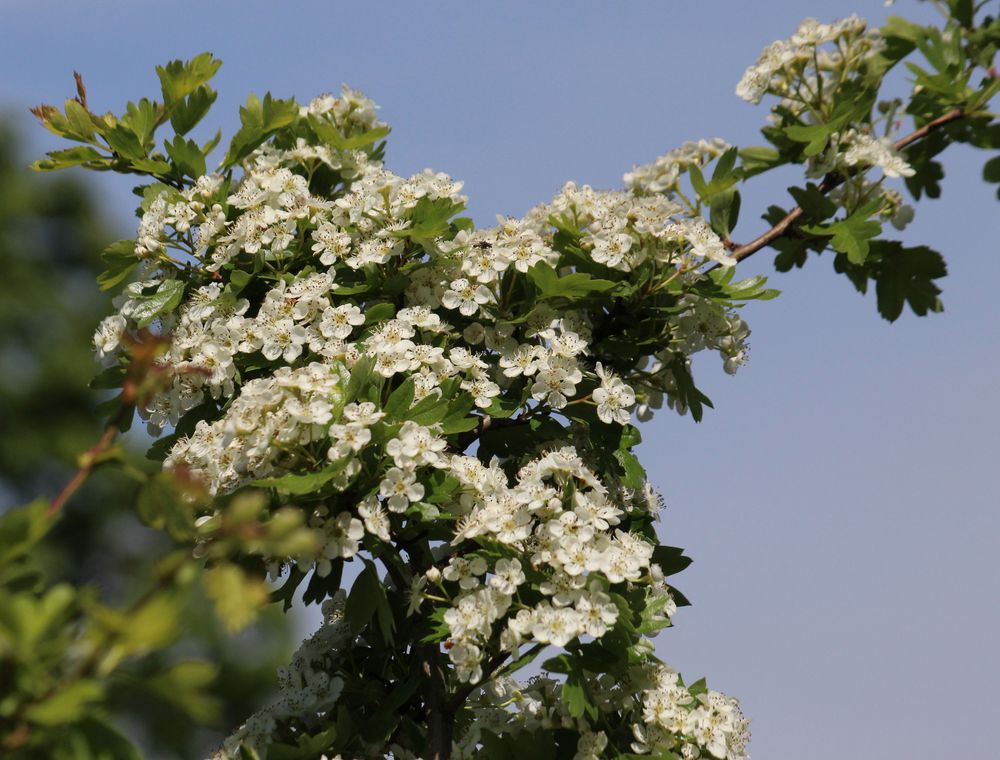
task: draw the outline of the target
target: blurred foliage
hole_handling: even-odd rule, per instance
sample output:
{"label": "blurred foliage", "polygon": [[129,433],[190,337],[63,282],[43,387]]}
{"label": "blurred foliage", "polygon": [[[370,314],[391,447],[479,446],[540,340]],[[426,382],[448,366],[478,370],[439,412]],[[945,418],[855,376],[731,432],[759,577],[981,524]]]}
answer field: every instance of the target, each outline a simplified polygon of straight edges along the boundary
{"label": "blurred foliage", "polygon": [[[233,638],[214,614],[204,593],[189,582],[190,591],[164,596],[149,593],[147,579],[169,577],[190,558],[166,555],[174,546],[161,532],[141,525],[132,508],[138,497],[138,479],[151,469],[136,452],[120,452],[128,467],[97,469],[54,522],[44,517],[45,499],[16,510],[11,508],[41,495],[51,498],[74,475],[77,457],[99,439],[102,426],[98,394],[86,386],[97,370],[89,343],[97,322],[111,310],[110,297],[92,286],[101,265],[99,253],[115,236],[90,187],[75,176],[43,177],[28,172],[18,135],[10,119],[0,121],[0,249],[5,292],[0,309],[0,551],[0,757],[89,757],[87,747],[113,749],[114,757],[137,756],[117,731],[136,739],[146,757],[194,757],[218,745],[222,735],[265,700],[273,688],[274,672],[291,648],[289,622],[277,609],[268,610],[253,628]],[[142,640],[114,637],[124,624],[135,627],[129,611],[151,622]],[[80,678],[66,669],[95,670],[79,656],[83,649],[114,674],[95,672],[96,678]],[[33,724],[61,727],[47,731],[53,745],[37,746],[27,733]],[[98,700],[111,710],[105,715],[91,708]],[[132,658],[125,668],[116,663]]]}

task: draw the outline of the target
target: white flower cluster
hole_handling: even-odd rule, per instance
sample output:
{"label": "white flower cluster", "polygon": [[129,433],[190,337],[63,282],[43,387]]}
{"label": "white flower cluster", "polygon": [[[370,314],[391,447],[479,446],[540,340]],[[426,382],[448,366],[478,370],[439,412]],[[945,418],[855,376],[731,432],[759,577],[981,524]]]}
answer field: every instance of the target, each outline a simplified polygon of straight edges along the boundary
{"label": "white flower cluster", "polygon": [[[885,43],[878,30],[869,28],[864,20],[853,16],[830,24],[824,24],[810,18],[801,23],[796,33],[790,39],[776,41],[764,50],[756,64],[747,69],[736,90],[741,98],[757,104],[768,93],[781,98],[771,117],[777,121],[790,114],[808,126],[830,117],[836,105],[835,99],[838,88],[862,71],[870,59],[884,49]],[[913,217],[913,208],[904,204],[896,191],[865,179],[865,170],[877,166],[887,178],[911,177],[915,171],[895,148],[891,137],[877,138],[871,134],[871,124],[860,127],[848,126],[830,136],[825,149],[807,159],[807,176],[817,178],[838,174],[844,182],[827,196],[850,214],[874,200],[881,200],[880,214],[901,230]],[[889,122],[887,132],[892,133],[893,125]]]}
{"label": "white flower cluster", "polygon": [[632,192],[596,190],[586,185],[579,187],[570,181],[552,201],[530,210],[524,221],[547,234],[551,229],[549,221],[552,217],[568,221],[571,226],[584,230],[581,242],[594,260],[610,268],[628,272],[648,260],[692,270],[705,261],[713,261],[728,266],[735,264],[721,240],[700,217],[690,215],[683,206],[663,195],[637,195]]}
{"label": "white flower cluster", "polygon": [[714,758],[745,758],[745,747],[749,738],[748,723],[742,714],[737,701],[718,692],[710,691],[693,695],[681,682],[678,673],[662,666],[655,674],[655,686],[642,692],[642,723],[632,726],[636,741],[632,746],[633,751],[642,754],[658,750],[679,734],[688,740],[681,746],[681,756],[687,758],[698,757],[704,749]]}
{"label": "white flower cluster", "polygon": [[690,355],[707,348],[717,350],[723,359],[723,368],[729,374],[734,374],[748,359],[749,348],[746,342],[750,333],[749,326],[735,314],[720,309],[706,299],[686,296],[682,299],[687,307],[678,321],[678,332],[676,338],[684,353]]}
{"label": "white flower cluster", "polygon": [[[624,591],[645,604],[643,619],[654,629],[668,625],[676,605],[648,538],[658,499],[648,488],[626,487],[621,476],[598,477],[598,455],[585,430],[623,436],[637,403],[641,417],[665,401],[683,411],[675,375],[698,350],[715,349],[731,372],[745,360],[748,329],[723,300],[696,293],[704,263],[734,264],[723,243],[706,222],[670,198],[670,175],[721,153],[722,141],[686,145],[645,174],[637,169],[628,191],[604,191],[568,183],[552,201],[532,209],[523,219],[499,217],[496,227],[478,230],[453,217],[464,204],[460,183],[428,170],[406,179],[386,171],[374,150],[340,150],[332,143],[300,137],[325,124],[346,136],[380,128],[372,102],[346,88],[341,97],[323,96],[301,110],[295,134],[262,145],[244,161],[240,181],[209,174],[187,190],[164,189],[146,197],[136,250],[144,280],[129,285],[95,336],[95,348],[104,362],[116,361],[128,336],[145,324],[171,339],[163,359],[165,381],[140,410],[154,433],[183,424],[164,465],[202,478],[213,494],[226,494],[259,479],[321,483],[300,501],[322,545],[314,557],[271,557],[272,569],[294,565],[323,579],[340,563],[427,520],[446,527],[435,565],[414,577],[410,609],[443,604],[448,656],[459,679],[473,684],[484,678],[485,659],[529,645],[564,646],[580,638],[600,639],[619,623]],[[652,347],[614,358],[600,354],[603,307],[577,297],[573,287],[628,290],[640,269],[664,307]],[[319,659],[310,642],[284,679],[280,705],[253,717],[238,736],[256,748],[286,714],[323,714],[343,684],[337,676],[319,680],[310,668]],[[555,430],[543,444],[500,457],[464,453],[469,440],[454,433],[537,422]],[[577,749],[580,760],[599,756],[608,742],[604,733],[586,730]],[[332,622],[313,638],[331,651],[343,644],[343,624]],[[576,277],[566,263],[566,247],[585,261]],[[327,612],[340,620],[342,596]],[[550,299],[567,298],[557,312]]]}
{"label": "white flower cluster", "polygon": [[212,756],[210,760],[234,760],[245,756],[244,748],[252,751],[262,760],[266,760],[266,751],[279,724],[286,721],[301,721],[305,715],[316,721],[329,713],[341,695],[345,683],[342,677],[330,675],[331,668],[350,641],[350,628],[345,618],[346,592],[340,591],[322,604],[323,623],[314,634],[302,642],[288,666],[278,669],[278,696],[266,707],[255,713],[225,740],[222,748]]}
{"label": "white flower cluster", "polygon": [[[458,584],[458,592],[444,618],[451,633],[449,655],[461,679],[474,682],[482,677],[481,664],[484,646],[494,634],[494,625],[501,621],[500,646],[515,653],[522,644],[533,642],[563,646],[579,636],[602,637],[616,621],[620,612],[607,592],[607,585],[642,581],[663,592],[664,587],[651,560],[653,546],[641,537],[615,528],[625,512],[609,499],[607,489],[572,447],[564,447],[524,465],[512,487],[496,461],[488,467],[473,457],[453,457],[449,473],[460,482],[463,513],[456,528],[454,546],[473,538],[489,538],[530,559],[531,572],[541,578],[539,587],[544,598],[532,606],[516,601],[518,587],[526,581],[525,568],[518,559],[499,559],[491,569],[484,557],[452,557],[439,578],[437,568],[431,570],[427,580],[441,584],[446,581]],[[668,618],[676,608],[670,601],[663,615]]]}
{"label": "white flower cluster", "polygon": [[301,453],[308,444],[328,438],[331,420],[340,416],[344,401],[343,390],[346,373],[342,364],[314,362],[299,369],[280,367],[270,376],[249,381],[243,385],[224,416],[213,422],[199,421],[192,435],[181,439],[171,450],[165,464],[168,469],[183,465],[207,483],[211,493],[229,492],[252,480],[283,473],[301,464]]}
{"label": "white flower cluster", "polygon": [[[141,411],[155,433],[210,397],[222,402],[236,394],[241,365],[266,361],[294,365],[304,359],[352,363],[363,351],[377,358],[377,372],[384,377],[411,372],[417,384],[417,400],[432,392],[442,380],[461,372],[463,386],[483,409],[518,376],[534,377],[530,396],[559,409],[569,401],[587,371],[578,361],[587,350],[588,325],[571,312],[557,316],[542,303],[529,316],[523,337],[535,336],[536,343],[519,342],[496,311],[505,296],[503,282],[509,271],[521,275],[538,262],[556,266],[550,219],[558,216],[584,231],[581,242],[596,262],[626,272],[646,261],[690,269],[706,260],[733,263],[721,241],[701,219],[685,217],[677,204],[663,197],[595,190],[570,184],[550,203],[532,210],[523,221],[503,218],[497,227],[472,233],[462,232],[411,273],[405,295],[410,307],[387,322],[361,346],[354,340],[364,326],[363,299],[338,295],[338,266],[356,269],[383,265],[404,255],[402,232],[411,223],[407,217],[421,200],[461,203],[460,184],[428,171],[404,181],[371,162],[345,193],[331,201],[312,196],[304,183],[302,160],[267,145],[248,161],[247,173],[237,190],[227,196],[218,177],[197,183],[199,197],[219,192],[224,223],[200,234],[190,250],[201,256],[208,272],[254,256],[278,266],[306,246],[327,271],[281,276],[256,307],[234,287],[212,282],[189,290],[178,311],[158,321],[173,339],[165,362],[176,370],[173,386]],[[119,304],[119,313],[103,321],[94,339],[103,360],[114,361],[122,333],[144,315],[163,280],[154,278],[131,285]],[[441,338],[457,338],[435,311],[484,320],[465,326],[461,338],[468,345],[484,345],[488,353],[476,355],[460,345],[450,349]],[[159,224],[158,239],[165,239],[167,222],[157,203],[150,206],[140,226],[146,231]],[[601,418],[623,420],[627,401],[614,412],[603,404]],[[179,229],[170,239],[183,248]],[[194,223],[200,211],[191,205]]]}
{"label": "white flower cluster", "polygon": [[653,163],[634,166],[631,172],[624,174],[624,185],[637,195],[647,195],[666,194],[668,197],[678,189],[680,177],[693,166],[701,167],[710,160],[719,156],[731,147],[727,142],[720,138],[713,138],[708,140],[689,141],[659,157]]}
{"label": "white flower cluster", "polygon": [[308,105],[300,109],[300,115],[306,117],[310,115],[326,117],[346,135],[358,129],[363,131],[387,126],[377,118],[378,105],[360,90],[349,87],[347,84],[342,84],[340,98],[328,93],[314,98]]}
{"label": "white flower cluster", "polygon": [[830,92],[838,78],[842,78],[866,59],[882,50],[885,44],[878,31],[869,28],[864,20],[853,15],[830,24],[821,23],[811,18],[805,19],[789,39],[776,41],[764,49],[755,64],[747,68],[736,88],[736,95],[749,102],[758,104],[766,93],[773,94],[798,104],[796,109],[802,109],[802,87],[811,96],[818,96],[824,87]]}
{"label": "white flower cluster", "polygon": [[[716,691],[686,687],[676,672],[658,663],[632,667],[626,680],[615,680],[607,675],[587,676],[586,690],[604,725],[627,727],[632,735],[631,751],[641,755],[669,751],[686,760],[711,757],[720,760],[745,760],[749,737],[748,724],[736,700]],[[580,732],[575,760],[594,760],[607,747],[608,737],[604,731],[595,731],[587,719],[572,718],[561,695],[562,683],[547,677],[536,677],[523,684],[506,675],[486,684],[477,695],[474,709],[476,718],[457,744],[462,757],[475,757],[477,744],[484,730],[516,734],[537,729],[567,728]]]}
{"label": "white flower cluster", "polygon": [[889,138],[878,139],[856,129],[851,129],[838,135],[841,147],[846,147],[843,153],[843,162],[850,167],[862,167],[875,166],[881,169],[886,176],[896,178],[913,176],[915,171],[898,152]]}

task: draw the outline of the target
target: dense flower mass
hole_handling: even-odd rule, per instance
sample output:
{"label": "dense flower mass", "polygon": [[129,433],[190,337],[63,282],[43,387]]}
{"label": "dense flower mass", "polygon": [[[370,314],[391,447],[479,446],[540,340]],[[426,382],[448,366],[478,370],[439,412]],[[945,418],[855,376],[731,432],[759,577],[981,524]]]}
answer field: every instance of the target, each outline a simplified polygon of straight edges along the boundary
{"label": "dense flower mass", "polygon": [[[0,745],[22,758],[61,753],[133,757],[128,742],[104,721],[112,677],[125,660],[155,654],[149,689],[197,719],[215,705],[205,687],[211,663],[169,662],[190,593],[204,594],[231,632],[248,626],[268,604],[321,604],[324,622],[279,673],[277,698],[236,729],[212,760],[519,758],[747,758],[748,724],[735,700],[675,672],[656,656],[652,640],[688,601],[672,579],[691,562],[681,549],[661,544],[656,526],[663,505],[636,454],[642,422],[664,405],[699,421],[711,403],[694,381],[695,355],[708,350],[731,375],[747,361],[749,330],[741,308],[776,296],[762,275],[736,280],[736,264],[769,247],[781,272],[823,255],[892,322],[908,307],[919,316],[942,309],[937,282],[947,271],[940,253],[882,237],[886,221],[900,230],[914,215],[901,194],[937,196],[942,169],[935,157],[952,142],[995,150],[1000,143],[989,104],[998,92],[995,64],[1000,24],[972,3],[938,3],[947,20],[942,29],[892,17],[877,31],[855,16],[828,24],[807,18],[790,37],[767,46],[735,88],[746,102],[771,101],[761,145],[735,147],[720,138],[688,142],[627,173],[621,190],[567,182],[552,200],[480,227],[463,213],[462,183],[432,169],[400,177],[384,163],[388,130],[372,100],[349,87],[307,103],[250,95],[221,160],[212,164],[222,133],[203,143],[190,138],[217,98],[209,82],[222,63],[208,53],[157,67],[163,100],[143,98],[116,114],[92,112],[79,74],[75,99],[31,109],[48,130],[76,144],[32,165],[41,171],[77,166],[142,176],[136,237],[107,247],[99,286],[118,293],[92,341],[102,368],[92,386],[119,389],[105,433],[62,493],[0,517],[15,546],[0,561],[14,616],[11,685],[0,712]],[[155,583],[132,605],[108,609],[91,594],[36,580],[34,547],[94,467],[119,460],[112,442],[137,412],[155,439],[147,456],[164,464],[155,473],[122,463],[141,484],[135,512],[180,547],[157,564]],[[746,182],[779,167],[799,167],[805,176],[762,214],[769,227],[751,237],[738,225]],[[881,100],[886,73],[903,63],[914,81],[910,97]],[[521,684],[515,674],[534,662],[540,673]],[[39,633],[54,645],[36,666]],[[994,158],[983,171],[988,182],[999,177]],[[915,129],[896,138],[904,119]]]}
{"label": "dense flower mass", "polygon": [[[719,141],[684,147],[651,169],[634,171],[624,192],[567,184],[552,201],[483,230],[453,216],[465,205],[460,183],[429,170],[406,179],[388,172],[366,135],[382,129],[370,100],[347,88],[341,97],[323,96],[300,110],[290,135],[266,141],[244,158],[239,180],[226,173],[201,176],[183,190],[159,184],[147,189],[135,249],[143,277],[126,288],[95,336],[95,348],[105,365],[118,361],[127,335],[149,326],[171,339],[162,362],[169,380],[139,408],[152,433],[172,432],[164,466],[199,479],[220,496],[249,485],[274,488],[305,510],[319,548],[316,554],[270,558],[276,577],[286,568],[338,580],[343,562],[436,525],[437,541],[419,571],[399,570],[411,617],[436,616],[457,683],[487,681],[498,658],[516,658],[525,649],[601,641],[640,609],[649,634],[669,624],[677,603],[657,558],[653,523],[659,504],[629,448],[639,439],[630,420],[666,402],[683,413],[691,403],[690,356],[706,348],[718,351],[730,373],[745,359],[748,330],[724,292],[729,278],[707,277],[703,263],[733,264],[719,234],[674,196],[679,172],[717,158],[728,147]],[[352,675],[336,664],[315,671],[304,653],[277,705],[253,717],[226,745],[230,755],[241,742],[264,754],[265,739],[298,712],[324,710]],[[687,743],[724,758],[743,756],[735,721],[702,726],[702,706],[670,724],[633,715],[637,752]],[[602,305],[612,293],[650,303],[649,315],[636,328],[636,346],[614,343],[623,326]],[[607,739],[581,722],[580,756],[597,756]],[[521,428],[532,431],[530,445],[513,448],[505,437]],[[478,452],[464,451],[478,437]]]}
{"label": "dense flower mass", "polygon": [[855,15],[829,24],[822,23],[812,18],[805,19],[790,38],[774,42],[764,49],[755,64],[747,68],[736,89],[736,94],[748,102],[759,103],[765,94],[769,93],[795,101],[801,97],[800,81],[813,92],[821,91],[825,83],[829,93],[834,92],[836,80],[852,76],[863,62],[883,49],[885,43],[878,31],[870,28],[864,20]]}
{"label": "dense flower mass", "polygon": [[[887,137],[878,138],[872,132],[872,126],[827,129],[826,124],[837,125],[845,123],[849,114],[835,98],[846,87],[861,87],[864,78],[884,65],[882,57],[887,45],[881,33],[856,15],[828,24],[810,18],[803,21],[791,38],[774,42],[763,50],[757,62],[747,69],[736,88],[737,95],[751,103],[760,103],[766,94],[778,99],[772,110],[772,120],[778,123],[794,118],[797,138],[811,144],[813,140],[823,141],[806,147],[808,175],[815,178],[838,176],[845,179],[848,186],[831,195],[831,199],[850,214],[874,204],[881,215],[901,230],[913,217],[913,208],[903,204],[898,191],[865,178],[865,170],[878,167],[886,178],[912,177],[915,171],[896,149],[889,135],[899,126],[892,119],[898,104],[887,102],[878,106],[885,115]],[[864,98],[854,97],[864,105]]]}

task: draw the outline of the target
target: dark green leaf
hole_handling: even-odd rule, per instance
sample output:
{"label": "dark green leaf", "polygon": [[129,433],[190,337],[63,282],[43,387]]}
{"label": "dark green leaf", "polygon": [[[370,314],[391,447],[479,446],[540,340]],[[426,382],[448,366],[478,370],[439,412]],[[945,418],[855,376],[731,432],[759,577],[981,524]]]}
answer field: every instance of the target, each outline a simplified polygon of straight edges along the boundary
{"label": "dark green leaf", "polygon": [[415,385],[413,377],[407,377],[402,384],[391,393],[383,409],[385,413],[390,420],[399,419],[401,420],[407,418],[407,413],[413,400],[415,391]]}
{"label": "dark green leaf", "polygon": [[184,292],[184,280],[172,279],[161,282],[154,293],[148,295],[132,296],[138,302],[131,315],[137,322],[137,326],[141,328],[146,327],[156,319],[173,311],[181,302]]}
{"label": "dark green leaf", "polygon": [[369,561],[365,561],[365,568],[357,578],[346,601],[345,612],[345,617],[353,635],[360,633],[371,620],[384,597],[385,592],[379,579],[375,565]]}
{"label": "dark green leaf", "polygon": [[684,554],[683,548],[659,545],[653,550],[652,561],[660,566],[664,576],[668,576],[676,574],[682,571],[692,563],[692,559]]}
{"label": "dark green leaf", "polygon": [[837,206],[819,190],[815,184],[809,182],[805,188],[795,187],[789,187],[788,191],[793,197],[808,219],[814,221],[822,221],[836,214]]}
{"label": "dark green leaf", "polygon": [[723,238],[729,238],[737,223],[741,204],[740,192],[733,187],[716,195],[712,199],[710,207],[710,220],[713,230]]}

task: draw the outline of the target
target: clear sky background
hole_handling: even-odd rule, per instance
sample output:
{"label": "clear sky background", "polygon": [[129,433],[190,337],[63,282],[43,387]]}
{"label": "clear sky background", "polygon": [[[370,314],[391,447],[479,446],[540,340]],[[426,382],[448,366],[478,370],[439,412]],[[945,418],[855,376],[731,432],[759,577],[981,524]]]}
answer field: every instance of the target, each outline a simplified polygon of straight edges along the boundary
{"label": "clear sky background", "polygon": [[[996,645],[1000,628],[998,452],[1000,344],[994,293],[1000,280],[1000,205],[980,176],[984,153],[949,149],[942,200],[921,202],[902,240],[934,246],[948,258],[944,314],[918,319],[907,313],[891,327],[823,258],[771,282],[785,293],[775,301],[751,305],[744,313],[753,330],[751,362],[731,379],[714,358],[697,364],[700,383],[717,405],[700,425],[666,411],[642,428],[640,455],[668,504],[660,532],[665,543],[686,547],[696,563],[675,580],[693,602],[657,640],[658,654],[692,678],[705,674],[713,687],[740,697],[752,722],[751,754],[765,760],[995,757],[1000,658]],[[6,0],[2,4],[0,105],[15,107],[41,150],[58,146],[27,117],[26,106],[71,96],[73,68],[84,73],[95,110],[120,109],[128,99],[159,94],[153,65],[210,49],[226,62],[215,81],[221,95],[208,122],[231,134],[248,90],[306,99],[347,82],[375,97],[393,128],[386,163],[400,175],[431,167],[465,180],[472,216],[487,225],[496,213],[517,214],[552,196],[568,178],[602,187],[619,187],[622,173],[691,138],[719,136],[739,146],[755,145],[767,111],[735,97],[734,85],[764,45],[789,33],[808,14],[826,21],[855,12],[878,23],[890,12],[874,0],[552,1],[376,3],[146,2]],[[757,215],[771,202],[787,204],[791,175],[763,181],[746,193],[736,239],[748,240],[764,228]],[[134,226],[128,180],[101,175],[92,184],[115,208],[123,232]],[[932,18],[932,8],[904,0],[891,11],[916,18]],[[747,274],[772,271],[770,253],[763,252],[739,267]]]}

